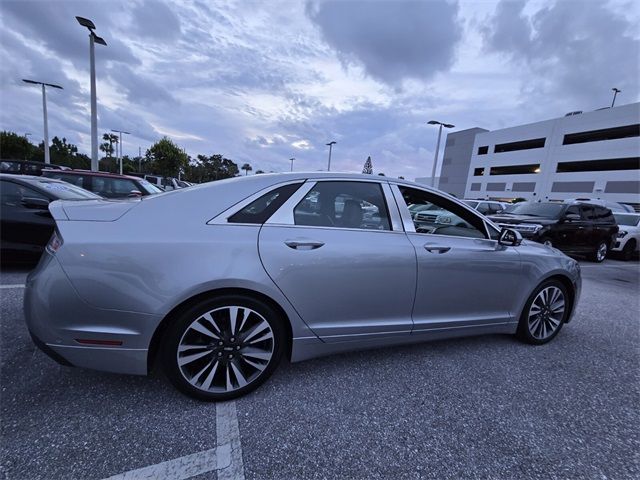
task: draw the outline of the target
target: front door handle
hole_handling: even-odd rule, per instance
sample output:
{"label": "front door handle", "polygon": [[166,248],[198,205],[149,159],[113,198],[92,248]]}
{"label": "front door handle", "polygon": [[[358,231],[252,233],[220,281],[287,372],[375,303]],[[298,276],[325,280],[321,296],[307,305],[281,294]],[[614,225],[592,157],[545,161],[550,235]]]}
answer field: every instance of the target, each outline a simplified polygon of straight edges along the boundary
{"label": "front door handle", "polygon": [[284,242],[288,247],[293,249],[302,250],[311,250],[319,248],[323,246],[324,242],[319,241],[301,240],[288,240]]}
{"label": "front door handle", "polygon": [[425,250],[426,250],[431,253],[438,253],[440,254],[448,252],[451,248],[452,247],[446,246],[429,244],[425,244],[424,246]]}

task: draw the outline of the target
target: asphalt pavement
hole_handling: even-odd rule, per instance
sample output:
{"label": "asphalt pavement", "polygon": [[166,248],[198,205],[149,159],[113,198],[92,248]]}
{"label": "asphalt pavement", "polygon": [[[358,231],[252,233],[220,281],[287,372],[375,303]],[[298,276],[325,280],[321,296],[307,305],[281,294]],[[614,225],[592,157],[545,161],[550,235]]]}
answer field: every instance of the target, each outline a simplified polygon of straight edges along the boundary
{"label": "asphalt pavement", "polygon": [[[583,263],[583,292],[575,317],[550,344],[537,347],[525,345],[508,336],[484,336],[345,354],[294,364],[283,363],[270,380],[253,393],[234,402],[242,465],[235,478],[259,479],[338,478],[584,478],[613,479],[640,478],[640,327],[640,263],[608,260],[603,264]],[[31,345],[21,310],[25,270],[4,270],[0,276],[1,336],[1,471],[4,479],[102,478],[207,451],[218,446],[216,405],[193,401],[176,392],[161,374],[145,377],[115,375],[59,366]],[[196,478],[222,478],[214,466]]]}

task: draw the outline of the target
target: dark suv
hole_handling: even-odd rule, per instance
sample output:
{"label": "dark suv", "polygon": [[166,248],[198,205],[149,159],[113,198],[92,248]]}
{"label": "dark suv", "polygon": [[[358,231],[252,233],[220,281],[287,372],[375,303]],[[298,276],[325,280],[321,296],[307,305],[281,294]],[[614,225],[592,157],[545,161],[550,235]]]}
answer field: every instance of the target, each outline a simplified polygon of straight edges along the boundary
{"label": "dark suv", "polygon": [[587,255],[593,261],[602,262],[615,241],[618,229],[614,216],[608,208],[597,205],[585,203],[545,203],[523,202],[509,207],[507,211],[488,217],[500,226],[518,230],[524,238],[536,241],[559,249],[566,253],[571,254]]}
{"label": "dark suv", "polygon": [[145,180],[137,177],[115,174],[106,172],[96,172],[84,170],[67,170],[63,171],[53,170],[43,170],[42,176],[62,180],[80,187],[95,193],[105,198],[124,198],[150,195],[163,192],[161,190]]}

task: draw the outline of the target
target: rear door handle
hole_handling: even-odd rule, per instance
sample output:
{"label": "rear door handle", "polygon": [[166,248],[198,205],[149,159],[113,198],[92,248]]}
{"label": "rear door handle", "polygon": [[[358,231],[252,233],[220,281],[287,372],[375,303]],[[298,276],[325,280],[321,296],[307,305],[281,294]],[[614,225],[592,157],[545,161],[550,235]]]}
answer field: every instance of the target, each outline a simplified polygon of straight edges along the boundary
{"label": "rear door handle", "polygon": [[324,242],[319,241],[301,240],[288,240],[284,242],[288,247],[293,249],[302,250],[311,250],[319,248],[323,246]]}
{"label": "rear door handle", "polygon": [[452,247],[439,245],[425,244],[424,246],[425,250],[426,250],[431,253],[438,253],[440,254],[448,252],[451,248]]}

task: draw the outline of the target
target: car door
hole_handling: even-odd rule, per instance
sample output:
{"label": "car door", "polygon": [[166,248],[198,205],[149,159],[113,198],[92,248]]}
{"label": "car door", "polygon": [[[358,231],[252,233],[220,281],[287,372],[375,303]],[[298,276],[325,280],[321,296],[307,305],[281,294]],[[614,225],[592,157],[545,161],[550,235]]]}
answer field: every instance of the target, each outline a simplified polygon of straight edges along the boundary
{"label": "car door", "polygon": [[404,233],[395,203],[389,206],[390,192],[388,183],[379,181],[322,181],[308,182],[296,192],[262,228],[259,235],[259,251],[264,266],[267,272],[307,324],[319,337],[328,342],[409,335],[412,327],[411,315],[416,283],[416,260],[413,246]]}
{"label": "car door", "polygon": [[[521,263],[517,248],[502,246],[497,241],[497,231],[488,229],[483,219],[474,212],[452,200],[432,192],[402,185],[392,185],[408,237],[414,247],[418,263],[416,298],[413,311],[414,333],[438,332],[443,330],[464,328],[469,334],[474,327],[482,331],[501,331],[508,323],[516,321],[519,313],[517,309],[526,293],[527,283],[522,281]],[[432,220],[429,225],[417,224],[412,221],[407,208],[410,204],[433,204],[446,214]]]}
{"label": "car door", "polygon": [[35,199],[40,200],[44,203],[50,201],[47,197],[28,187],[8,180],[2,180],[0,189],[1,207],[0,216],[2,220],[1,229],[1,241],[2,249],[21,251],[29,253],[40,253],[52,235],[54,223],[46,207],[29,206],[28,199]]}

